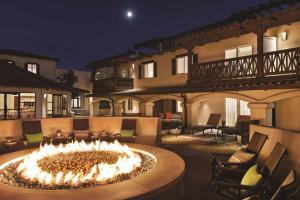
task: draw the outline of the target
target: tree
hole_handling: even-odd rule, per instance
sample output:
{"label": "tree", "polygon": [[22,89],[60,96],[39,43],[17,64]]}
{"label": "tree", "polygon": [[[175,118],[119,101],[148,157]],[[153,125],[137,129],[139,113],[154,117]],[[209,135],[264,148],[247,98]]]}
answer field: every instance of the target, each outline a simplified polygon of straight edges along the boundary
{"label": "tree", "polygon": [[76,76],[75,75],[73,70],[69,70],[66,72],[64,72],[59,76],[57,78],[61,84],[65,84],[64,85],[72,87],[77,81],[78,83],[78,77]]}

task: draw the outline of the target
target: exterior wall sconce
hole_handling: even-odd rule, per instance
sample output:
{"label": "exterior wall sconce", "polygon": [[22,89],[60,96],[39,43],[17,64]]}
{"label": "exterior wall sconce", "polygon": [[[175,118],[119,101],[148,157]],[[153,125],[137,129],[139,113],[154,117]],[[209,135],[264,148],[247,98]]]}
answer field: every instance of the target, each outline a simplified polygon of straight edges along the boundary
{"label": "exterior wall sconce", "polygon": [[132,70],[134,70],[135,66],[135,64],[132,64]]}
{"label": "exterior wall sconce", "polygon": [[281,33],[282,41],[286,41],[287,39],[287,32],[283,32]]}

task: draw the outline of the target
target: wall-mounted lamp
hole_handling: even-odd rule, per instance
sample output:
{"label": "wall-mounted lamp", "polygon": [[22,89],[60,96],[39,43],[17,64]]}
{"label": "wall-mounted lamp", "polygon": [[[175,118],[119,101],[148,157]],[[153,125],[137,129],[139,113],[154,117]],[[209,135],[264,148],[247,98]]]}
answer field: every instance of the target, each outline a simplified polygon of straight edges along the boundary
{"label": "wall-mounted lamp", "polygon": [[46,94],[43,95],[45,100],[47,98],[47,94]]}
{"label": "wall-mounted lamp", "polygon": [[135,66],[135,64],[132,64],[132,70],[134,70]]}
{"label": "wall-mounted lamp", "polygon": [[281,33],[282,41],[286,41],[287,39],[287,32],[283,32]]}

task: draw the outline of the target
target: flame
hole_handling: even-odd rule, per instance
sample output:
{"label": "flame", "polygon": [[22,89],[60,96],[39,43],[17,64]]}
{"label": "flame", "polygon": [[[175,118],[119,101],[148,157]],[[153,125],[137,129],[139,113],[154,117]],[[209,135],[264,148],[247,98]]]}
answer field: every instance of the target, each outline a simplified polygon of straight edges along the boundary
{"label": "flame", "polygon": [[[79,185],[83,183],[91,181],[98,182],[102,182],[106,180],[114,177],[121,174],[125,173],[129,173],[137,167],[141,166],[141,160],[140,156],[135,153],[126,145],[122,145],[116,141],[114,143],[100,142],[101,141],[92,142],[88,144],[83,141],[80,142],[77,141],[64,145],[55,146],[51,144],[40,147],[39,149],[26,156],[18,166],[17,171],[21,177],[27,180],[33,181],[37,181],[41,184],[48,185],[53,185],[58,186],[67,184],[75,186]],[[46,157],[50,156],[54,156],[61,153],[86,152],[89,151],[110,151],[126,155],[118,158],[117,162],[113,164],[103,163],[99,163],[93,166],[88,173],[84,174],[81,172],[76,174],[72,171],[64,172],[58,172],[57,174],[53,174],[42,170],[38,165],[38,161]]]}

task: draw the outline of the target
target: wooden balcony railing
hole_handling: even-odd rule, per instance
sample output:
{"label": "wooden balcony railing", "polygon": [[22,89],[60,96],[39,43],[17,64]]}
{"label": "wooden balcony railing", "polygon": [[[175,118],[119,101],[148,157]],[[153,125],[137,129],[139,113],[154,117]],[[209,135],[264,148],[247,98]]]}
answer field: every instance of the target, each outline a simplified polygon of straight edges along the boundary
{"label": "wooden balcony railing", "polygon": [[[198,63],[192,66],[192,70],[190,73],[188,84],[196,84],[208,82],[217,82],[234,80],[253,79],[257,79],[258,77],[257,55],[253,55],[249,56],[235,58],[203,63]],[[263,77],[268,77],[292,75],[299,75],[300,69],[300,48],[292,48],[294,49],[289,49],[272,52],[268,53],[264,53],[263,60],[264,65],[263,68]]]}
{"label": "wooden balcony railing", "polygon": [[112,92],[125,90],[132,89],[133,87],[133,80],[134,79],[130,78],[112,77],[114,78],[110,78],[104,79],[94,80],[93,85],[93,91],[96,92]]}

